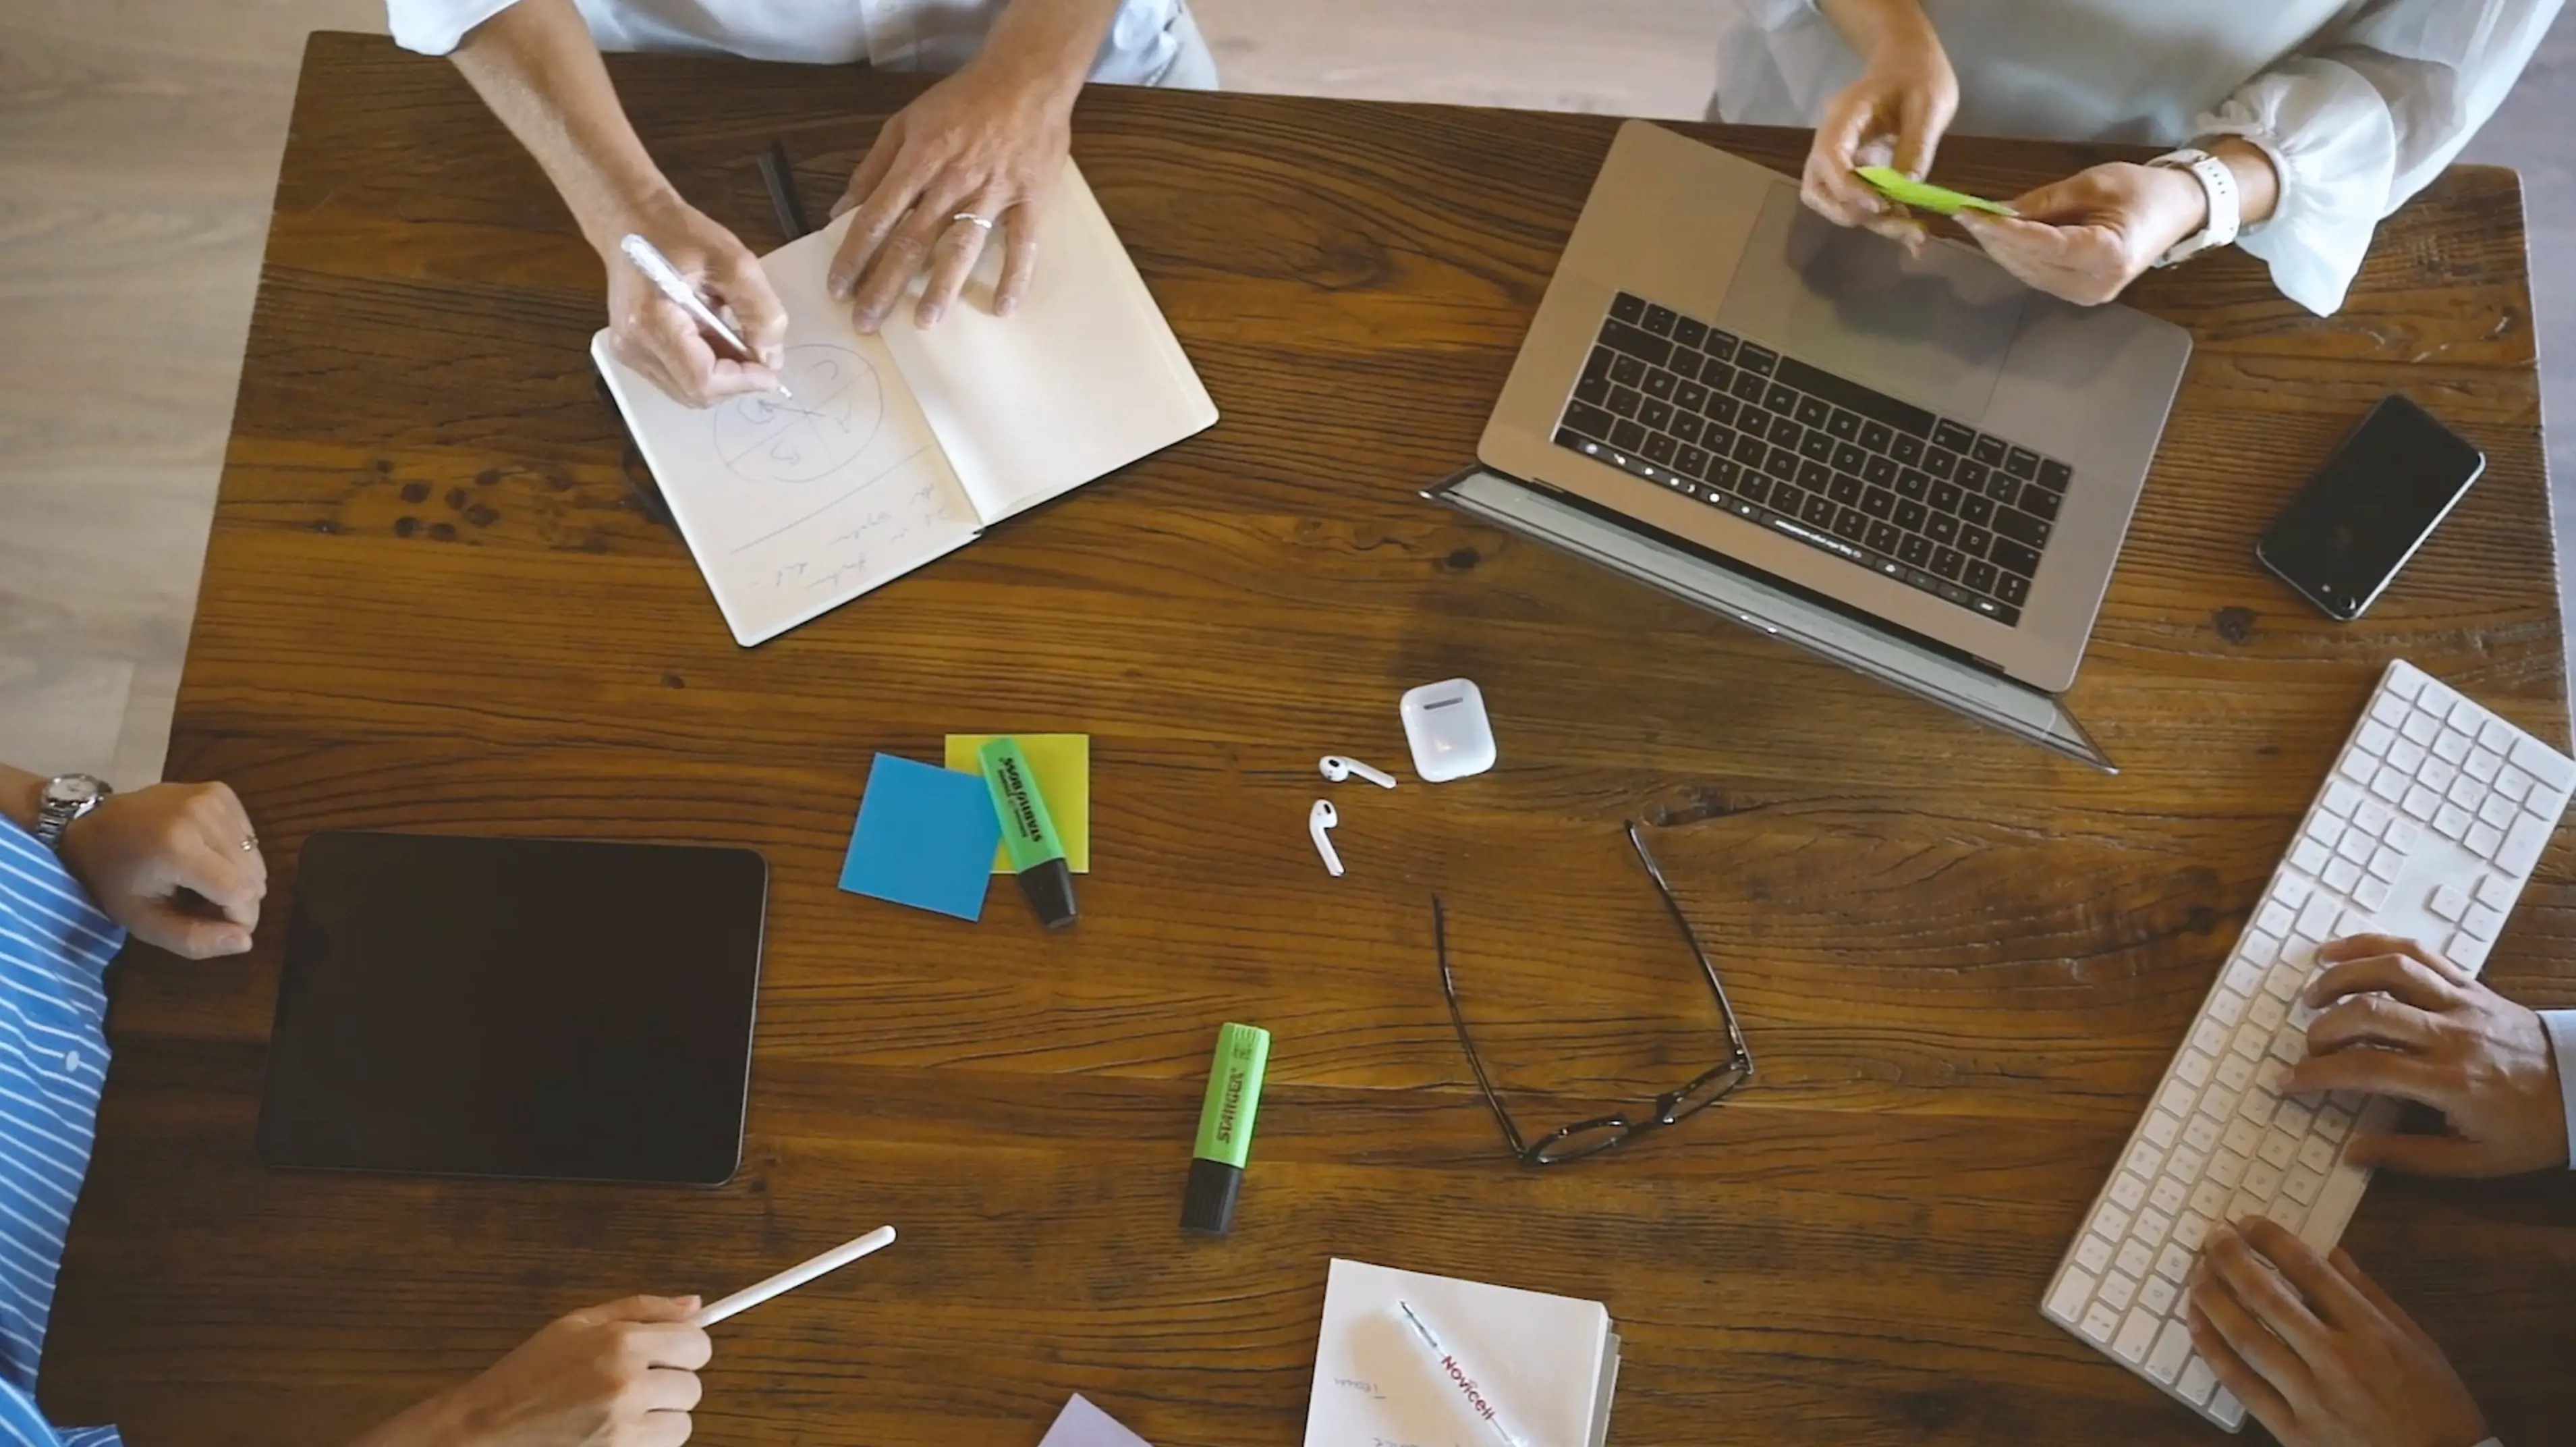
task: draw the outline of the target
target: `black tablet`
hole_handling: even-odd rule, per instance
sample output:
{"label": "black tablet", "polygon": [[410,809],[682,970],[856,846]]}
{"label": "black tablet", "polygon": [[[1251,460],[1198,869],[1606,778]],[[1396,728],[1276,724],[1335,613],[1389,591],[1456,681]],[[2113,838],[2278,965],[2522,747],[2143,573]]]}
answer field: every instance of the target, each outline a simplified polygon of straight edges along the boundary
{"label": "black tablet", "polygon": [[766,862],[745,849],[329,831],[307,841],[299,865],[258,1135],[260,1157],[272,1166],[719,1185],[739,1166],[766,902]]}

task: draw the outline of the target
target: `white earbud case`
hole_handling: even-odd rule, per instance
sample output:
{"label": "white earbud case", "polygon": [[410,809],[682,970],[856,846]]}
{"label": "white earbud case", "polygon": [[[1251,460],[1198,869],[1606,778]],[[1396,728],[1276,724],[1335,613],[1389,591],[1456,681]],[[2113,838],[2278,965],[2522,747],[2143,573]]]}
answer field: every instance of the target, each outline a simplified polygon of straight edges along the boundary
{"label": "white earbud case", "polygon": [[1472,680],[1458,678],[1416,687],[1402,695],[1399,711],[1417,774],[1426,782],[1445,782],[1485,772],[1497,762],[1497,748],[1480,689]]}

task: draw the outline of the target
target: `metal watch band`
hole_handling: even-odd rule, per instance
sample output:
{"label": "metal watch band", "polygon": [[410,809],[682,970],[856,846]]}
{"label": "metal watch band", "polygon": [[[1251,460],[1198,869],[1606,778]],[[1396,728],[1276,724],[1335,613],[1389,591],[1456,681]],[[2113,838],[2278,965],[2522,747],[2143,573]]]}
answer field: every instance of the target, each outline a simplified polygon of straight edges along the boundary
{"label": "metal watch band", "polygon": [[[60,852],[62,834],[73,823],[95,808],[114,791],[104,782],[88,776],[57,776],[56,780],[48,780],[41,792],[33,836],[49,849]],[[56,797],[53,786],[59,779],[80,777],[95,787],[95,792],[78,799]]]}
{"label": "metal watch band", "polygon": [[2155,158],[2146,163],[2154,167],[2189,170],[2201,185],[2208,204],[2208,221],[2201,231],[2176,243],[2152,264],[2167,268],[2203,251],[2232,244],[2239,233],[2241,217],[2240,199],[2232,170],[2222,160],[2196,148],[2183,148]]}

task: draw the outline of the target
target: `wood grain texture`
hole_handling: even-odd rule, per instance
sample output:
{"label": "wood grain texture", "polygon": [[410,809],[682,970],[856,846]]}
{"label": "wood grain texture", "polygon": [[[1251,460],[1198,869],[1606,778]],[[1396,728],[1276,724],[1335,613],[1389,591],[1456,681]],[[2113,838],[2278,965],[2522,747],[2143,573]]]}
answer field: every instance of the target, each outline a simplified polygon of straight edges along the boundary
{"label": "wood grain texture", "polygon": [[[598,318],[597,268],[533,168],[446,67],[329,34],[307,52],[179,710],[171,774],[233,781],[277,858],[279,889],[248,964],[184,965],[139,951],[120,968],[101,1148],[73,1230],[44,1384],[58,1419],[123,1421],[133,1442],[324,1444],[480,1367],[554,1312],[637,1289],[723,1291],[885,1219],[906,1231],[897,1249],[725,1326],[699,1426],[710,1443],[1023,1444],[1078,1389],[1164,1447],[1270,1447],[1299,1441],[1326,1258],[1338,1254],[1603,1298],[1628,1337],[1615,1443],[2204,1442],[2208,1430],[2040,1319],[2039,1292],[2385,659],[2405,655],[2554,741],[2567,718],[2517,190],[2509,173],[2463,168],[2388,225],[2342,315],[2307,318],[2232,254],[2135,294],[2200,342],[2073,705],[2127,772],[2105,779],[1435,508],[1413,494],[1466,459],[1616,123],[1589,117],[1111,90],[1084,99],[1076,155],[1226,416],[1217,427],[759,650],[733,647],[680,540],[636,513],[581,351]],[[304,836],[341,826],[741,843],[771,860],[773,902],[744,1169],[714,1192],[269,1173],[249,1154],[284,917]],[[973,927],[838,893],[836,868],[871,753],[932,757],[947,730],[1089,731],[1097,861],[1079,930],[1050,937],[1005,892]],[[2450,1348],[2508,1440],[2540,1440],[2576,1408],[2564,1366],[2576,1199],[2557,1181],[2452,1187],[2387,1181],[2365,1201],[2348,1243]],[[2490,454],[2491,472],[2365,621],[2329,626],[2252,565],[2254,533],[2377,395],[2398,386],[2436,403]],[[692,197],[759,247],[774,242],[751,157],[780,134],[825,197],[915,82],[805,69],[624,57],[612,66],[649,145]],[[1618,836],[1628,815],[1661,823],[1656,849],[1727,974],[1762,1072],[1733,1102],[1624,1156],[1538,1174],[1505,1160],[1445,1022],[1429,948],[1429,894],[1444,894],[1462,992],[1518,1109],[1541,1121],[1651,1097],[1713,1059],[1715,1023]],[[1346,800],[1342,881],[1316,867],[1301,826],[1321,752],[1400,761],[1395,693],[1455,673],[1485,685],[1505,762],[1478,780]],[[1176,1230],[1186,1146],[1215,1025],[1234,1017],[1278,1036],[1239,1228],[1217,1243]],[[2576,879],[2553,849],[2488,969],[2521,999],[2576,1006]],[[2083,162],[2075,147],[1959,143],[1961,184],[2008,190]],[[1803,151],[1795,134],[1684,127],[1778,166]]]}

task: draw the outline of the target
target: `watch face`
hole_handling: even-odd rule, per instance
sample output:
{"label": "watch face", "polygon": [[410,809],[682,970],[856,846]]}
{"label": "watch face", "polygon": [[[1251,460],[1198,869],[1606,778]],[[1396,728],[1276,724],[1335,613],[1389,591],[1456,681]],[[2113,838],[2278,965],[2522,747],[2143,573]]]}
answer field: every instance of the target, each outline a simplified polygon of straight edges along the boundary
{"label": "watch face", "polygon": [[44,802],[74,805],[91,802],[104,796],[111,791],[104,781],[86,774],[67,774],[54,777],[45,784]]}

